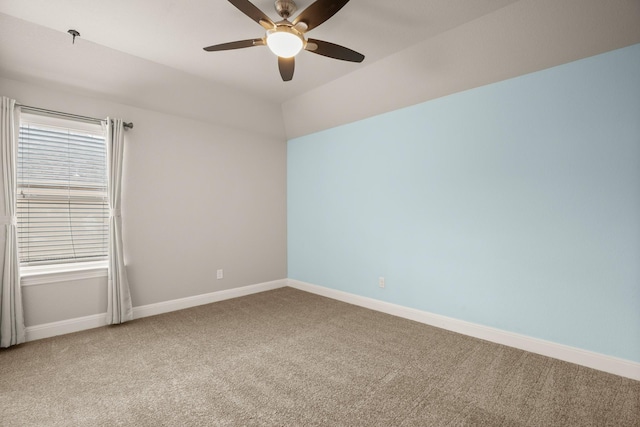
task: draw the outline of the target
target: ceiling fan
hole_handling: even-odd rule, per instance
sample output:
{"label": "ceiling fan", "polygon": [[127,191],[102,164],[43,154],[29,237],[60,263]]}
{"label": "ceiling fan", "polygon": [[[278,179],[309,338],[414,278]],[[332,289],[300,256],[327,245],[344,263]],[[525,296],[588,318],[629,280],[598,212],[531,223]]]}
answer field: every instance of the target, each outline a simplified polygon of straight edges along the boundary
{"label": "ceiling fan", "polygon": [[336,59],[358,63],[364,61],[364,55],[342,46],[324,41],[305,37],[305,33],[325,22],[347,4],[349,0],[317,0],[304,10],[292,21],[287,20],[298,8],[293,0],[275,0],[275,10],[284,19],[275,23],[265,14],[248,0],[230,0],[228,1],[250,18],[263,27],[266,31],[265,37],[238,41],[214,45],[204,48],[205,51],[219,51],[237,49],[258,46],[268,46],[274,54],[278,55],[278,66],[283,81],[289,81],[293,78],[295,63],[295,56],[303,49],[313,53]]}

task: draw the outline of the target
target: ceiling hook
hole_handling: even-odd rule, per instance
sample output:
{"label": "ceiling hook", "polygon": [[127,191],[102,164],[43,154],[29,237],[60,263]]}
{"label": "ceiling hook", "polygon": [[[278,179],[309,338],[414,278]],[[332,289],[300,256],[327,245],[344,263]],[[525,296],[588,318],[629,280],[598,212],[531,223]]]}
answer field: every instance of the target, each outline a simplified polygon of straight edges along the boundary
{"label": "ceiling hook", "polygon": [[73,29],[69,29],[71,30],[67,30],[69,31],[67,32],[73,36],[72,43],[73,44],[75,44],[75,38],[78,36],[80,36],[80,33],[77,31]]}

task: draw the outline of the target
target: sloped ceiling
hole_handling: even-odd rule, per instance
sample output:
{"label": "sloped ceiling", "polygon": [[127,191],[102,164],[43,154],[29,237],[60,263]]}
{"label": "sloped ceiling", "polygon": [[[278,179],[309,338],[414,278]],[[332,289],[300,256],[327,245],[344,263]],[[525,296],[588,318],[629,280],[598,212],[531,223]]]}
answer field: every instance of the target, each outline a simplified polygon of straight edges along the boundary
{"label": "sloped ceiling", "polygon": [[[263,29],[224,0],[114,0],[103,2],[80,0],[0,0],[0,75],[12,79],[84,92],[132,105],[225,124],[275,136],[291,138],[437,97],[640,42],[640,0],[406,0],[402,2],[352,0],[330,20],[310,32],[308,36],[341,44],[366,54],[363,64],[342,62],[303,51],[296,59],[296,71],[292,82],[281,82],[275,58],[266,47],[207,53],[201,48],[212,44],[263,36]],[[276,20],[272,0],[254,0],[254,4]],[[73,46],[67,29],[76,28],[82,35]],[[299,11],[311,4],[312,0],[298,0]]]}
{"label": "sloped ceiling", "polygon": [[454,93],[548,68],[640,42],[640,0],[523,0],[450,30],[438,34],[381,60],[369,67],[364,67],[333,81],[284,102],[283,111],[287,136],[291,138],[315,132]]}

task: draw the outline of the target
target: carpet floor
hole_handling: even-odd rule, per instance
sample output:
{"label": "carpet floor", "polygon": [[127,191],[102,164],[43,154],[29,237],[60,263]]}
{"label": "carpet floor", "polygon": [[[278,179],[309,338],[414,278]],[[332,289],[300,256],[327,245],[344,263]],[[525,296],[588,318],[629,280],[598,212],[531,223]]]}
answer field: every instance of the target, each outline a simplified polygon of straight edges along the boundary
{"label": "carpet floor", "polygon": [[373,426],[640,426],[640,382],[476,339],[289,288],[281,289],[142,319],[117,326],[105,327],[28,343],[0,351],[0,426]]}

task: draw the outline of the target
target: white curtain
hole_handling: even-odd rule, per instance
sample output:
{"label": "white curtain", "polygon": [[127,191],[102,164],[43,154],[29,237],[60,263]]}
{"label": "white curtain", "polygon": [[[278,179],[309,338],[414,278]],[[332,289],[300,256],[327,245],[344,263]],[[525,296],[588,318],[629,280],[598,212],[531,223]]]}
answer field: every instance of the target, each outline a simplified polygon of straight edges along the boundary
{"label": "white curtain", "polygon": [[20,281],[18,254],[16,204],[16,180],[17,146],[19,123],[19,112],[15,105],[15,100],[2,97],[0,115],[0,134],[2,177],[2,190],[3,194],[0,198],[0,337],[0,347],[7,347],[25,342],[25,333]]}
{"label": "white curtain", "polygon": [[107,149],[108,171],[108,191],[110,212],[109,219],[109,231],[110,235],[109,244],[108,293],[107,324],[119,324],[133,319],[133,312],[128,282],[124,263],[123,250],[121,209],[121,194],[124,144],[124,128],[122,119],[107,119]]}

